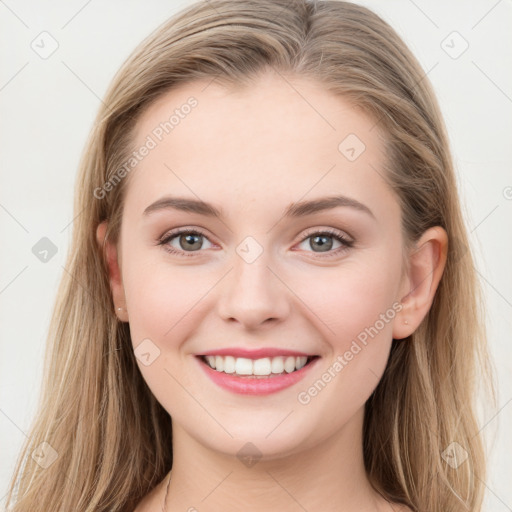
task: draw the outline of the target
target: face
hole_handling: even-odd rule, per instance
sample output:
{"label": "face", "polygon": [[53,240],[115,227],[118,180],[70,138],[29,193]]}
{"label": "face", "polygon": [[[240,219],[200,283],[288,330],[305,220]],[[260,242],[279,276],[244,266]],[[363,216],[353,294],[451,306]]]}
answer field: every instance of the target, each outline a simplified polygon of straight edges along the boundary
{"label": "face", "polygon": [[[362,419],[363,407],[383,373],[400,318],[400,300],[403,295],[401,214],[397,199],[383,179],[384,145],[373,121],[314,82],[266,74],[249,87],[228,89],[214,82],[192,82],[171,91],[150,106],[137,123],[134,149],[150,146],[128,178],[120,239],[117,250],[121,281],[114,290],[126,305],[134,351],[140,370],[152,392],[173,419],[173,424],[205,447],[227,454],[235,454],[245,442],[252,442],[265,456],[272,458],[310,448]],[[166,123],[175,111],[172,129]],[[209,368],[208,359],[218,368]]]}

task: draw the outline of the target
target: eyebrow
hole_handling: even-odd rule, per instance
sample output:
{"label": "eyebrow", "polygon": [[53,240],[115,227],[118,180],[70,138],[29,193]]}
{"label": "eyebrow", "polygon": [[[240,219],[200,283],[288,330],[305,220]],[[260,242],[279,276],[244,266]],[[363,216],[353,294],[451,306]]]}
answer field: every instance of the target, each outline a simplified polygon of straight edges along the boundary
{"label": "eyebrow", "polygon": [[[314,200],[302,201],[290,204],[284,212],[284,217],[293,218],[298,218],[338,207],[349,207],[365,213],[376,219],[372,211],[364,204],[352,198],[346,196],[338,195],[334,196],[322,197]],[[166,196],[159,199],[150,205],[144,210],[143,215],[148,215],[154,212],[168,209],[172,209],[190,213],[194,213],[210,217],[222,218],[223,214],[222,210],[209,203],[199,200],[173,196]]]}

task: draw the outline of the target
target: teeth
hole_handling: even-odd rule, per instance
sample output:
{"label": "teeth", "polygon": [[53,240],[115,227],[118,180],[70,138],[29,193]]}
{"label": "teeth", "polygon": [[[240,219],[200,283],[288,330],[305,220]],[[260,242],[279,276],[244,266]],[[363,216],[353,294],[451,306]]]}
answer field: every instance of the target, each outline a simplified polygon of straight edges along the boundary
{"label": "teeth", "polygon": [[232,356],[220,356],[205,356],[205,360],[210,367],[219,371],[231,374],[246,376],[252,375],[257,376],[268,376],[272,374],[282,374],[283,372],[290,373],[300,369],[306,365],[309,357],[303,356],[279,356],[271,358],[268,357],[255,360],[247,358],[236,358]]}
{"label": "teeth", "polygon": [[284,368],[287,373],[290,373],[294,371],[295,369],[295,365],[296,361],[295,357],[287,357],[284,363]]}
{"label": "teeth", "polygon": [[253,374],[255,375],[264,376],[269,375],[272,373],[271,368],[271,362],[270,358],[264,358],[262,359],[254,360],[253,363]]}
{"label": "teeth", "polygon": [[[236,358],[235,363],[235,373],[239,375],[249,375],[253,374],[253,364],[251,359],[243,358]],[[222,368],[219,370],[219,366],[216,366],[216,369],[222,372]]]}
{"label": "teeth", "polygon": [[271,372],[277,374],[283,373],[284,369],[283,357],[273,357],[271,363]]}
{"label": "teeth", "polygon": [[230,374],[235,373],[236,369],[236,362],[234,357],[232,356],[226,356],[224,359],[224,372]]}

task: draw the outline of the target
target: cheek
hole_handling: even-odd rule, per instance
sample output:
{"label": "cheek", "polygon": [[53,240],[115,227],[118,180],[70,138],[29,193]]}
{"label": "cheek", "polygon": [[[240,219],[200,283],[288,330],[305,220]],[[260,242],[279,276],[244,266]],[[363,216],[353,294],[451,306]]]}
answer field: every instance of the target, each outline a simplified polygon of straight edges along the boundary
{"label": "cheek", "polygon": [[[182,371],[186,355],[179,350],[197,327],[204,303],[200,300],[214,284],[213,276],[201,278],[189,267],[173,267],[162,262],[149,264],[141,259],[134,258],[126,266],[124,270],[124,285],[129,315],[130,334],[138,366],[145,381],[156,398],[168,412],[180,416],[179,411],[190,403],[190,398],[185,390],[193,388],[194,382],[188,373]],[[150,364],[145,365],[140,354],[149,353]],[[202,411],[196,410],[195,414],[200,415]]]}
{"label": "cheek", "polygon": [[125,288],[131,328],[144,336],[152,335],[157,339],[162,340],[171,334],[176,325],[186,319],[187,314],[206,292],[206,284],[191,273],[179,268],[172,270],[168,267],[164,268],[158,265],[134,268],[125,281]]}
{"label": "cheek", "polygon": [[179,350],[200,325],[206,314],[205,308],[211,306],[211,293],[219,279],[219,274],[207,266],[182,265],[167,262],[160,254],[156,259],[143,253],[139,258],[135,252],[123,268],[123,281],[129,315],[130,332],[134,349],[145,339],[150,339],[157,345],[163,356],[159,360],[160,364],[168,363],[168,367],[180,367],[181,358],[187,356]]}
{"label": "cheek", "polygon": [[[357,410],[362,407],[377,385],[385,369],[392,341],[392,326],[402,306],[396,300],[396,293],[400,271],[400,264],[399,260],[381,258],[380,262],[375,258],[369,258],[367,266],[360,261],[352,267],[347,266],[329,281],[330,285],[323,288],[323,293],[316,287],[310,290],[309,297],[313,302],[308,303],[315,311],[319,311],[323,323],[330,327],[323,329],[324,338],[331,352],[324,362],[319,374],[303,385],[297,398],[308,412],[322,415],[335,426],[345,421]],[[333,403],[343,406],[333,409]]]}
{"label": "cheek", "polygon": [[[376,264],[376,259],[368,258],[370,262],[354,262],[328,272],[324,269],[314,275],[309,274],[306,280],[297,276],[294,288],[307,307],[317,315],[316,325],[322,325],[322,332],[332,348],[336,353],[344,352],[356,337],[364,338],[364,333],[371,329],[373,337],[380,336],[387,339],[392,329],[392,321],[396,315],[397,303],[395,302],[399,276],[399,263],[391,261]],[[375,334],[374,325],[379,332]]]}

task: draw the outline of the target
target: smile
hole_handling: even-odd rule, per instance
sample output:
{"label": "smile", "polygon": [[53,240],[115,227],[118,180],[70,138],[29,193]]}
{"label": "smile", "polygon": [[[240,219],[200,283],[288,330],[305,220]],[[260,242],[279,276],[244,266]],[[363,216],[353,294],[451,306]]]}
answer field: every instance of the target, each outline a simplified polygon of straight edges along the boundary
{"label": "smile", "polygon": [[312,357],[300,356],[286,356],[268,357],[252,360],[254,359],[240,357],[215,355],[203,356],[203,360],[213,369],[219,372],[241,376],[267,377],[273,375],[280,375],[284,373],[290,373],[299,370],[312,360]]}
{"label": "smile", "polygon": [[264,395],[277,392],[293,385],[306,376],[306,375],[320,358],[316,355],[312,356],[305,354],[269,354],[265,358],[261,352],[252,352],[250,357],[243,357],[238,354],[228,354],[225,349],[223,354],[210,353],[196,356],[202,370],[217,386],[234,393],[248,395]]}

